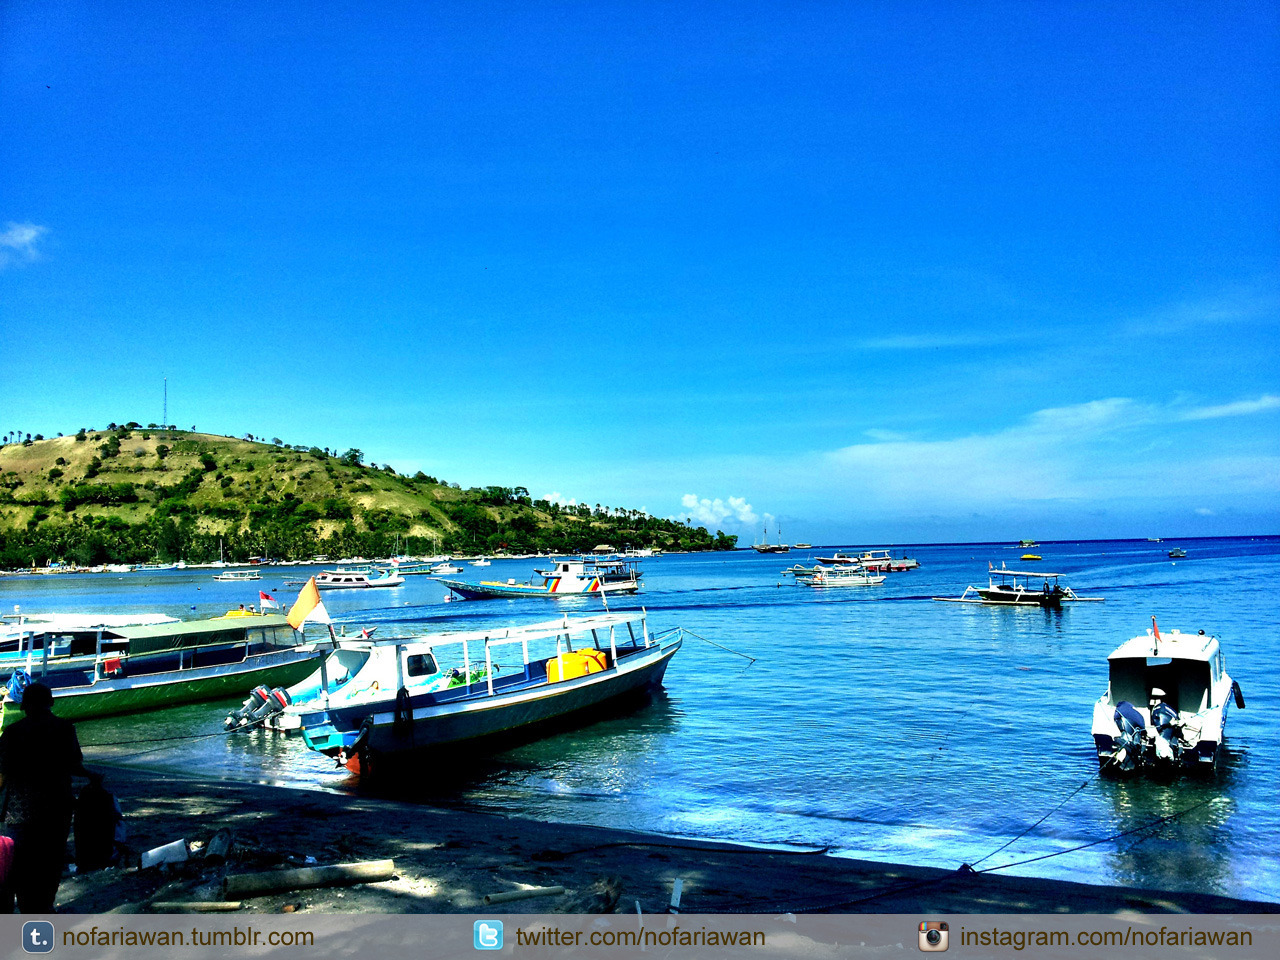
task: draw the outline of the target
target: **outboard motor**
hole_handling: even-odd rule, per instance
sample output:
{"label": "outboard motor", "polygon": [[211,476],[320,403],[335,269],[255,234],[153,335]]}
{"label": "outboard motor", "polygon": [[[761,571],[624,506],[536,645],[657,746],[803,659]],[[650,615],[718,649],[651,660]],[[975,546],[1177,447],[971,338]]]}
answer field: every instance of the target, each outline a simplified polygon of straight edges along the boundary
{"label": "outboard motor", "polygon": [[243,703],[241,707],[229,713],[224,722],[227,729],[231,729],[249,722],[250,716],[264,704],[271,695],[271,689],[265,685],[259,685],[251,691],[250,697]]}
{"label": "outboard motor", "polygon": [[1120,732],[1114,743],[1113,762],[1122,769],[1129,770],[1133,769],[1141,762],[1145,732],[1145,721],[1138,709],[1129,701],[1121,701],[1116,708],[1113,719]]}
{"label": "outboard motor", "polygon": [[1164,761],[1172,761],[1177,758],[1179,738],[1178,712],[1163,700],[1164,692],[1158,689],[1152,689],[1151,722],[1155,730],[1154,744],[1157,758]]}
{"label": "outboard motor", "polygon": [[264,703],[251,713],[248,719],[249,723],[263,722],[273,715],[281,712],[292,703],[291,697],[285,688],[279,687],[270,691]]}

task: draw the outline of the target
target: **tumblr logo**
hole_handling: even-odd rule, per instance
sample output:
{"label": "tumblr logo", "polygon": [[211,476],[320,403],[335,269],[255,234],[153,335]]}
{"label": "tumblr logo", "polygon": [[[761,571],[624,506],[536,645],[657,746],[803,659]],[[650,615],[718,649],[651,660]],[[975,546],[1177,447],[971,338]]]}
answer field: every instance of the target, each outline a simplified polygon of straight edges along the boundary
{"label": "tumblr logo", "polygon": [[53,924],[48,921],[26,921],[22,927],[22,941],[23,949],[28,953],[47,953],[53,950],[55,933]]}
{"label": "tumblr logo", "polygon": [[474,925],[474,947],[478,950],[501,950],[503,945],[503,922],[496,920],[477,920]]}

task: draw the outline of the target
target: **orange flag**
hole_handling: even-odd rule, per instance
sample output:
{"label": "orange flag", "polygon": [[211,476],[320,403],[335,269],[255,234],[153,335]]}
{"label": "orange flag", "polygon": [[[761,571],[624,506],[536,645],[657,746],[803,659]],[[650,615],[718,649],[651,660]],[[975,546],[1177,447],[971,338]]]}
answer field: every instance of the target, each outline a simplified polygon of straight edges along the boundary
{"label": "orange flag", "polygon": [[1161,638],[1156,621],[1156,617],[1152,616],[1153,629],[1154,637],[1156,643],[1160,642]]}

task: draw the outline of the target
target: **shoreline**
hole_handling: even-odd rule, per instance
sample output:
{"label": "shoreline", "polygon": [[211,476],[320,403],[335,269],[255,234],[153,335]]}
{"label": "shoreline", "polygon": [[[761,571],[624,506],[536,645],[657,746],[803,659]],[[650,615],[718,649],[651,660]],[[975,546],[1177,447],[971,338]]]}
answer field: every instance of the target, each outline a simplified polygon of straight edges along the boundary
{"label": "shoreline", "polygon": [[[1185,892],[1145,890],[1055,880],[951,871],[749,847],[714,841],[678,840],[629,830],[544,822],[266,784],[204,779],[145,769],[98,764],[123,810],[128,829],[127,854],[115,868],[64,877],[57,898],[58,913],[157,912],[151,902],[221,901],[223,875],[279,868],[395,859],[395,876],[390,880],[353,886],[287,890],[242,900],[239,913],[602,913],[664,913],[671,899],[674,881],[682,880],[681,913],[1099,913],[1280,913],[1280,904]],[[139,853],[179,839],[204,845],[222,827],[232,831],[233,844],[226,863],[217,867],[197,857],[185,863],[136,870]],[[565,888],[561,893],[486,905],[484,897],[533,888]]]}

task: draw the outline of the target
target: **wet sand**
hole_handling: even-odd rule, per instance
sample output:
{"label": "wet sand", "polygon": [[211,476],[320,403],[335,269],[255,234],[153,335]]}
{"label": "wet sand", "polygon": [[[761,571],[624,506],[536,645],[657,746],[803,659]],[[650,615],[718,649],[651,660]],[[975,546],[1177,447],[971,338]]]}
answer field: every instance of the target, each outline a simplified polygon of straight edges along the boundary
{"label": "wet sand", "polygon": [[[1117,912],[1280,913],[1280,905],[1198,894],[1138,890],[990,874],[974,874],[844,859],[814,853],[776,852],[721,843],[686,841],[630,832],[621,820],[614,829],[539,822],[249,783],[194,779],[124,768],[107,768],[106,786],[119,798],[129,828],[128,850],[120,866],[64,879],[57,898],[60,913],[157,912],[155,902],[223,901],[222,876],[277,868],[395,859],[395,877],[378,883],[286,891],[240,900],[242,912],[495,913],[585,913],[666,911],[676,879],[682,880],[682,913],[1113,913]],[[185,864],[137,870],[139,853],[178,839],[205,844],[222,827],[235,838],[227,862],[217,867],[197,856]],[[536,887],[563,887],[565,892],[486,906],[484,896]]]}

